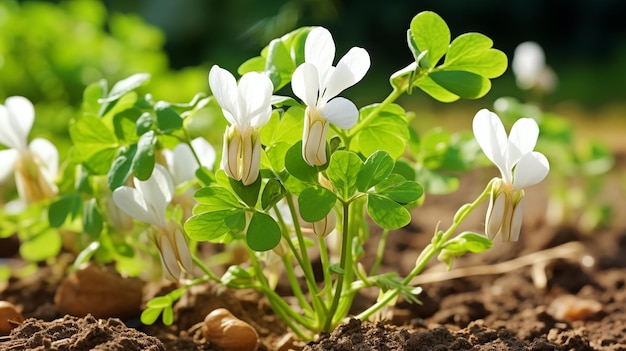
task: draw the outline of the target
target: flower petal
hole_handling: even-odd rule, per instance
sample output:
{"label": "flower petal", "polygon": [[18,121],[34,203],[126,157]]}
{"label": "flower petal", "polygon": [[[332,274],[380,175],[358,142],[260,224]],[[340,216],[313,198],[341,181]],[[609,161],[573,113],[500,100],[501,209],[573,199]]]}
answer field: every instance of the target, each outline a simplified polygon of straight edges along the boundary
{"label": "flower petal", "polygon": [[0,124],[3,128],[0,128],[0,143],[12,148],[21,149],[25,149],[27,145],[27,138],[33,124],[35,114],[33,104],[27,99],[20,96],[14,96],[6,99],[5,106],[0,105]]}
{"label": "flower petal", "polygon": [[216,159],[216,152],[214,147],[205,139],[201,137],[197,137],[190,142],[192,146],[200,160],[200,163],[205,167],[211,170],[213,169]]}
{"label": "flower petal", "polygon": [[273,90],[273,85],[271,81],[268,77],[257,72],[250,72],[243,75],[239,83],[238,90],[239,98],[245,100],[245,107],[240,118],[249,118],[245,121],[240,121],[241,125],[247,127],[253,118],[256,118],[253,124],[256,128],[268,122],[271,112],[270,101]]}
{"label": "flower petal", "polygon": [[8,177],[9,175],[13,173],[15,166],[19,153],[17,150],[11,149],[5,150],[0,150],[0,182],[4,182]]}
{"label": "flower petal", "polygon": [[209,73],[209,85],[213,94],[213,95],[222,109],[225,117],[229,123],[239,125],[240,121],[239,120],[241,112],[239,99],[236,80],[230,72],[214,64]]}
{"label": "flower petal", "polygon": [[162,227],[165,226],[165,212],[167,207],[172,199],[174,188],[173,181],[168,171],[162,166],[158,164],[154,168],[153,172],[150,178],[145,181],[134,179],[135,188],[139,191],[147,203],[148,209],[152,212],[151,216],[157,219],[157,223],[152,223]]}
{"label": "flower petal", "polygon": [[45,167],[43,173],[49,181],[53,182],[57,175],[59,159],[58,151],[56,147],[49,141],[45,139],[41,138],[35,138],[29,145],[29,149],[44,163]]}
{"label": "flower petal", "polygon": [[473,133],[478,143],[485,154],[500,170],[505,181],[509,179],[511,170],[507,168],[506,161],[504,157],[504,152],[507,146],[507,136],[503,125],[499,117],[494,113],[486,109],[481,109],[475,116],[473,122]]}
{"label": "flower petal", "polygon": [[511,218],[510,233],[508,238],[502,238],[506,241],[511,241],[515,242],[518,241],[521,230],[523,219],[523,210],[524,198],[522,197],[516,205],[513,211],[514,211]]}
{"label": "flower petal", "polygon": [[508,151],[509,153],[507,157],[508,161],[513,165],[517,162],[522,155],[532,152],[535,147],[539,133],[539,128],[536,121],[531,118],[521,118],[515,122],[510,132],[508,140],[509,142]]}
{"label": "flower petal", "polygon": [[121,186],[114,190],[112,194],[113,200],[117,206],[119,208],[127,214],[136,219],[142,222],[157,225],[159,225],[159,219],[154,217],[154,214],[150,211],[146,202],[142,194],[136,189],[126,186]]}
{"label": "flower petal", "polygon": [[320,87],[319,84],[319,77],[317,68],[312,64],[308,63],[304,63],[297,67],[292,76],[291,86],[294,94],[304,102],[308,106],[317,107],[318,96]]}
{"label": "flower petal", "polygon": [[305,62],[312,64],[318,69],[320,80],[325,82],[326,70],[331,67],[335,56],[335,45],[331,33],[326,28],[318,27],[310,31],[306,38],[305,47]]}
{"label": "flower petal", "polygon": [[531,152],[523,156],[516,165],[513,174],[513,187],[517,189],[525,188],[536,184],[543,180],[547,175],[550,169],[548,160],[541,152]]}
{"label": "flower petal", "polygon": [[367,51],[361,48],[354,47],[345,55],[344,55],[330,75],[323,84],[326,88],[320,100],[327,101],[336,96],[344,90],[360,81],[365,75],[369,69],[370,65],[370,57]]}
{"label": "flower petal", "polygon": [[358,119],[359,113],[357,108],[354,103],[347,99],[341,97],[337,97],[328,102],[321,112],[322,116],[327,120],[343,129],[348,129],[355,125]]}

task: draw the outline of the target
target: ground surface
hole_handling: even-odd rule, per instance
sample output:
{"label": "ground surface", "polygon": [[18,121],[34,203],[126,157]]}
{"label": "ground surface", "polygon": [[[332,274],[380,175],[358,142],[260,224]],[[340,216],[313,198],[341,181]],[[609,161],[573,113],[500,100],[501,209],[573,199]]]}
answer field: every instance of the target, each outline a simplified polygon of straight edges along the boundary
{"label": "ground surface", "polygon": [[[547,225],[546,220],[546,184],[528,189],[524,225],[519,243],[497,243],[489,252],[459,258],[452,273],[443,273],[441,266],[435,263],[421,277],[423,305],[410,305],[401,301],[386,312],[384,321],[364,322],[350,320],[330,334],[320,335],[317,341],[306,345],[297,342],[271,312],[264,300],[253,291],[229,291],[210,284],[199,285],[189,290],[175,307],[175,324],[171,328],[160,325],[141,326],[137,319],[130,318],[123,321],[141,332],[126,328],[117,320],[88,317],[83,319],[65,318],[54,308],[53,297],[64,270],[44,267],[29,277],[0,286],[0,299],[12,302],[21,308],[27,320],[8,337],[0,338],[0,350],[146,350],[217,350],[215,346],[194,340],[195,325],[216,307],[227,307],[235,315],[251,324],[262,338],[258,350],[286,350],[290,348],[309,350],[619,350],[626,350],[626,226],[621,219],[625,210],[619,186],[621,168],[615,171],[615,176],[607,185],[607,198],[613,202],[616,219],[609,228],[587,233],[568,225]],[[385,257],[384,269],[407,273],[421,248],[430,240],[430,236],[436,226],[444,227],[460,205],[473,199],[478,188],[466,186],[465,190],[451,195],[430,197],[415,214],[413,222],[402,232],[392,233]],[[480,183],[494,174],[490,171],[464,178],[462,185]],[[480,230],[483,213],[470,217],[466,230]],[[358,301],[369,302],[372,298],[366,293]],[[161,291],[167,291],[168,286],[160,286]]]}

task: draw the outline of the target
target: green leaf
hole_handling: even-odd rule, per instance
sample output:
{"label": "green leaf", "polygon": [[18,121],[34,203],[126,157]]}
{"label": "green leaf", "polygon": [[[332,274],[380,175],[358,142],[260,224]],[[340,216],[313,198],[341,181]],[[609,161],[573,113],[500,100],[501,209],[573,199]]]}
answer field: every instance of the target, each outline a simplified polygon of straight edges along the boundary
{"label": "green leaf", "polygon": [[235,180],[231,178],[228,178],[230,185],[234,191],[244,203],[251,207],[255,207],[258,200],[261,186],[261,177],[258,177],[255,182],[251,184],[246,186],[240,181]]}
{"label": "green leaf", "polygon": [[362,192],[364,192],[384,179],[391,173],[394,167],[394,161],[388,153],[384,151],[377,151],[371,155],[365,161],[357,176],[357,189]]}
{"label": "green leaf", "polygon": [[451,70],[442,70],[431,72],[429,75],[433,81],[445,89],[454,94],[466,99],[476,99],[484,96],[491,89],[491,83],[488,79],[477,74],[465,71]]}
{"label": "green leaf", "polygon": [[69,126],[69,133],[75,147],[72,154],[77,157],[77,161],[81,162],[85,161],[95,154],[105,149],[118,148],[118,142],[114,133],[105,125],[101,119],[91,116],[82,116]]}
{"label": "green leaf", "polygon": [[450,31],[447,24],[440,16],[433,12],[429,11],[425,11],[416,15],[412,20],[410,26],[410,30],[412,38],[419,53],[426,51],[424,59],[426,67],[435,67],[440,59],[446,54],[451,37]]}
{"label": "green leaf", "polygon": [[45,229],[44,230],[21,241],[19,250],[21,258],[30,262],[36,262],[43,261],[49,258],[56,257],[61,250],[62,244],[61,238],[57,230],[53,228]]}
{"label": "green leaf", "polygon": [[115,159],[107,175],[107,182],[110,189],[112,191],[124,184],[130,175],[132,168],[133,160],[137,151],[137,145],[133,144],[128,149],[120,148],[120,151],[118,155]]}
{"label": "green leaf", "polygon": [[229,232],[229,229],[225,222],[225,218],[235,213],[238,209],[231,209],[229,210],[224,210],[200,213],[192,216],[185,222],[184,227],[185,231],[191,239],[198,241],[220,242],[224,236]]}
{"label": "green leaf", "polygon": [[155,323],[161,313],[163,309],[161,308],[153,308],[149,307],[142,311],[142,312],[140,316],[140,321],[145,325],[151,325]]}
{"label": "green leaf", "polygon": [[112,164],[118,153],[118,147],[114,148],[110,148],[101,150],[94,154],[88,159],[82,163],[85,168],[90,174],[95,175],[102,175],[107,174],[110,169]]}
{"label": "green leaf", "polygon": [[139,73],[119,81],[113,86],[109,94],[106,98],[100,99],[100,103],[102,104],[114,101],[118,99],[127,93],[135,89],[140,86],[146,81],[150,78],[150,74],[146,73]]}
{"label": "green leaf", "polygon": [[271,250],[278,245],[281,239],[281,233],[280,228],[273,218],[266,214],[259,212],[255,212],[252,217],[248,226],[248,230],[246,236],[246,241],[250,249],[259,252]]}
{"label": "green leaf", "polygon": [[362,167],[363,163],[357,154],[353,152],[339,150],[332,154],[328,167],[326,171],[328,177],[342,199],[345,200],[349,199],[357,190],[357,177]]}
{"label": "green leaf", "polygon": [[384,196],[369,193],[367,199],[367,212],[377,225],[385,229],[391,230],[400,228],[409,224],[411,217],[409,211],[401,205],[394,201]]}
{"label": "green leaf", "polygon": [[100,247],[100,241],[95,241],[90,244],[78,254],[72,265],[72,270],[75,271],[79,269],[81,265],[89,261]]}
{"label": "green leaf", "polygon": [[137,149],[132,162],[132,171],[135,177],[140,180],[143,181],[147,180],[152,174],[155,164],[155,159],[154,146],[157,140],[154,131],[149,131],[141,136],[137,144]]}
{"label": "green leaf", "polygon": [[268,210],[272,207],[286,195],[286,190],[281,183],[281,182],[274,178],[270,178],[264,187],[261,196],[261,206],[264,211]]}
{"label": "green leaf", "polygon": [[194,213],[217,211],[237,208],[241,208],[241,205],[235,195],[227,189],[219,185],[209,185],[211,186],[204,187],[196,191],[194,197],[199,204],[194,208]]}
{"label": "green leaf", "polygon": [[171,107],[169,103],[162,101],[158,101],[154,107],[156,115],[156,121],[157,127],[161,133],[166,134],[179,129],[183,127],[183,120],[181,116]]}
{"label": "green leaf", "polygon": [[408,181],[396,174],[393,174],[376,186],[376,192],[387,197],[392,200],[401,204],[407,204],[418,200],[423,194],[423,189],[421,185],[413,181]]}
{"label": "green leaf", "polygon": [[83,214],[82,218],[83,222],[83,231],[93,239],[98,238],[103,228],[103,218],[101,213],[98,207],[97,202],[95,198],[92,198],[84,202],[83,207]]}
{"label": "green leaf", "polygon": [[297,106],[289,108],[281,117],[276,111],[272,115],[270,122],[261,128],[261,138],[263,145],[271,146],[283,142],[292,145],[302,139],[303,128],[304,108]]}
{"label": "green leaf", "polygon": [[269,76],[274,86],[275,91],[279,89],[289,81],[296,67],[290,54],[289,50],[285,44],[281,39],[273,39],[268,46],[267,57],[264,70]]}
{"label": "green leaf", "polygon": [[321,186],[316,186],[314,187],[310,187],[302,190],[298,197],[298,205],[301,217],[305,221],[311,223],[319,221],[326,217],[333,208],[337,201],[337,197],[335,193]]}
{"label": "green leaf", "polygon": [[98,101],[105,96],[107,89],[107,84],[106,80],[102,79],[98,81],[93,83],[92,83],[87,86],[83,92],[83,97],[81,107],[82,113],[88,115],[95,116],[99,116],[101,106]]}
{"label": "green leaf", "polygon": [[[379,150],[388,152],[393,159],[397,159],[405,152],[407,143],[409,139],[408,124],[406,117],[406,113],[403,108],[395,104],[391,104],[382,110],[372,119],[363,128],[355,137],[355,151],[363,153],[366,157]],[[361,120],[370,114],[377,108],[379,104],[374,104],[362,108],[360,112],[360,118]]]}
{"label": "green leaf", "polygon": [[137,136],[141,134],[137,134],[137,121],[141,115],[141,111],[137,108],[129,108],[113,116],[113,125],[115,134],[118,139],[127,143],[133,143],[137,141]]}
{"label": "green leaf", "polygon": [[231,233],[237,233],[241,234],[245,230],[246,224],[246,215],[245,210],[241,209],[236,211],[232,214],[224,218],[224,222],[229,229]]}
{"label": "green leaf", "polygon": [[448,103],[452,102],[457,101],[460,97],[444,88],[437,83],[428,75],[424,75],[413,83],[418,87],[433,98],[441,102]]}
{"label": "green leaf", "polygon": [[164,325],[169,326],[173,324],[174,320],[174,315],[172,306],[169,306],[163,309],[162,317],[162,320]]}
{"label": "green leaf", "polygon": [[78,193],[72,193],[65,195],[51,203],[48,210],[48,219],[51,226],[58,228],[64,224],[68,216],[73,220],[78,214],[81,208],[82,200]]}
{"label": "green leaf", "polygon": [[144,112],[137,120],[136,122],[136,126],[135,131],[136,135],[140,136],[152,129],[154,122],[152,115],[148,112]]}
{"label": "green leaf", "polygon": [[317,167],[314,167],[307,164],[302,155],[302,141],[299,141],[288,149],[285,158],[285,167],[289,173],[291,175],[305,182],[317,182],[317,177],[318,171]]}
{"label": "green leaf", "polygon": [[447,70],[455,70],[471,72],[487,78],[495,78],[503,74],[506,70],[508,63],[506,55],[502,52],[492,48],[493,41],[485,35],[478,33],[465,33],[454,39],[450,45],[444,64],[441,67]]}
{"label": "green leaf", "polygon": [[457,176],[434,171],[424,167],[418,167],[417,172],[416,181],[423,186],[426,192],[430,194],[447,194],[457,190],[460,182]]}

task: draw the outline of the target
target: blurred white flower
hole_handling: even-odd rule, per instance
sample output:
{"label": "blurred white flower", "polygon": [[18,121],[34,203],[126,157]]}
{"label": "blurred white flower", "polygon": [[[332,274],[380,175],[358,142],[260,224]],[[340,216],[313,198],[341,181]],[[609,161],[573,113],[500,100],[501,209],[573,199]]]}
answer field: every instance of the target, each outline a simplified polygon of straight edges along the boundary
{"label": "blurred white flower", "polygon": [[133,177],[134,187],[122,186],[114,190],[112,196],[115,203],[119,208],[134,218],[138,220],[152,225],[155,240],[160,253],[163,271],[167,278],[174,280],[185,279],[193,269],[193,261],[181,226],[172,219],[168,221],[166,217],[166,209],[172,200],[174,189],[172,178],[168,171],[162,166],[157,163],[150,178],[143,182]]}
{"label": "blurred white flower", "polygon": [[520,44],[515,48],[512,64],[512,69],[519,87],[524,90],[535,89],[545,93],[553,91],[558,82],[557,77],[552,68],[546,65],[544,52],[540,45],[535,42],[529,41]]}
{"label": "blurred white flower", "polygon": [[310,166],[321,165],[327,163],[326,150],[326,139],[330,122],[343,129],[348,129],[355,125],[358,118],[358,110],[354,103],[347,99],[340,97],[334,98],[344,90],[360,81],[367,72],[370,66],[370,56],[364,48],[352,47],[340,60],[336,67],[332,65],[335,55],[335,45],[330,32],[321,26],[309,31],[305,44],[305,62],[296,68],[292,77],[292,90],[307,106],[305,113],[305,121],[303,135],[303,158]]}
{"label": "blurred white flower", "polygon": [[54,181],[58,168],[58,151],[52,143],[45,139],[36,138],[28,145],[28,137],[34,121],[35,113],[32,103],[26,98],[19,96],[14,96],[6,99],[5,105],[0,105],[0,144],[9,148],[0,152],[0,180],[6,179],[10,173],[14,171],[16,185],[21,201],[26,205],[54,197],[59,192]]}
{"label": "blurred white flower", "polygon": [[501,233],[503,241],[517,241],[521,230],[523,207],[524,188],[537,184],[545,178],[549,171],[549,162],[542,153],[533,151],[539,134],[538,124],[532,118],[522,118],[515,122],[508,137],[500,118],[494,113],[486,109],[481,109],[475,116],[473,122],[473,132],[478,143],[487,157],[497,166],[501,173],[501,177],[493,181],[490,197],[490,202],[486,217],[485,228],[486,235],[491,239]]}
{"label": "blurred white flower", "polygon": [[221,166],[230,178],[240,181],[245,185],[249,185],[255,182],[259,175],[261,146],[259,128],[268,122],[271,115],[271,105],[270,100],[274,89],[271,80],[266,76],[256,72],[250,72],[243,75],[238,84],[232,74],[216,65],[211,68],[209,75],[209,84],[215,98],[222,109],[224,116],[230,124],[225,131]]}
{"label": "blurred white flower", "polygon": [[[166,149],[162,150],[162,154],[172,177],[175,187],[181,186],[185,186],[196,178],[195,173],[199,167],[197,162],[189,145],[185,143],[180,143],[172,150]],[[202,166],[212,171],[216,158],[216,154],[215,150],[207,140],[201,137],[191,140],[191,146],[200,160]],[[183,212],[183,221],[191,216],[193,207],[196,203],[194,197],[195,189],[192,187],[187,187],[183,192],[173,198],[172,202],[181,205]]]}

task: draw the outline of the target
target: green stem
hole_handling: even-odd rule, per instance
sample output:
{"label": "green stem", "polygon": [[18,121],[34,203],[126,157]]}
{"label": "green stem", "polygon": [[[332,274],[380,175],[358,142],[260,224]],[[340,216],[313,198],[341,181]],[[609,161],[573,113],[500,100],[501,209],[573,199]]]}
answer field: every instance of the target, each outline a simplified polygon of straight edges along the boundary
{"label": "green stem", "polygon": [[[416,275],[421,273],[431,259],[441,251],[445,243],[472,211],[476,209],[481,202],[490,195],[492,185],[494,180],[491,180],[481,194],[472,203],[463,205],[456,213],[452,225],[443,233],[436,233],[431,243],[427,245],[417,258],[415,266],[412,270],[402,281],[402,286],[408,286]],[[400,289],[387,290],[376,302],[376,303],[355,317],[362,320],[367,318],[388,304],[399,295]]]}
{"label": "green stem", "polygon": [[[324,237],[318,235],[318,242],[320,255],[321,267],[330,267],[330,262],[326,245]],[[324,269],[323,276],[325,288],[321,290],[327,290],[330,298],[330,293],[332,284],[332,280],[331,273],[328,269]]]}
{"label": "green stem", "polygon": [[349,215],[350,203],[344,202],[343,207],[342,243],[340,262],[340,267],[343,271],[337,278],[333,300],[329,309],[330,314],[326,314],[326,319],[323,328],[324,331],[330,331],[333,326],[332,324],[334,315],[337,310],[344,286],[344,279],[351,277],[350,273],[352,269],[351,258],[352,255],[350,230],[349,225]]}
{"label": "green stem", "polygon": [[391,93],[366,116],[356,125],[352,128],[347,131],[345,137],[345,141],[347,146],[349,147],[349,144],[352,138],[360,132],[364,127],[368,125],[370,121],[389,105],[399,98],[405,91],[394,87]]}
{"label": "green stem", "polygon": [[203,261],[198,258],[197,256],[192,254],[192,259],[195,264],[201,269],[208,278],[213,280],[221,284],[221,278],[219,277],[214,273],[205,265]]}
{"label": "green stem", "polygon": [[286,272],[287,277],[292,291],[294,295],[297,299],[300,306],[304,311],[310,314],[313,313],[313,310],[309,303],[306,300],[296,276],[292,262],[290,258],[287,254],[286,256],[282,257],[283,262]]}
{"label": "green stem", "polygon": [[377,250],[376,258],[374,263],[370,271],[370,275],[375,275],[380,266],[385,249],[387,240],[390,232],[388,229],[384,229],[381,236]]}

